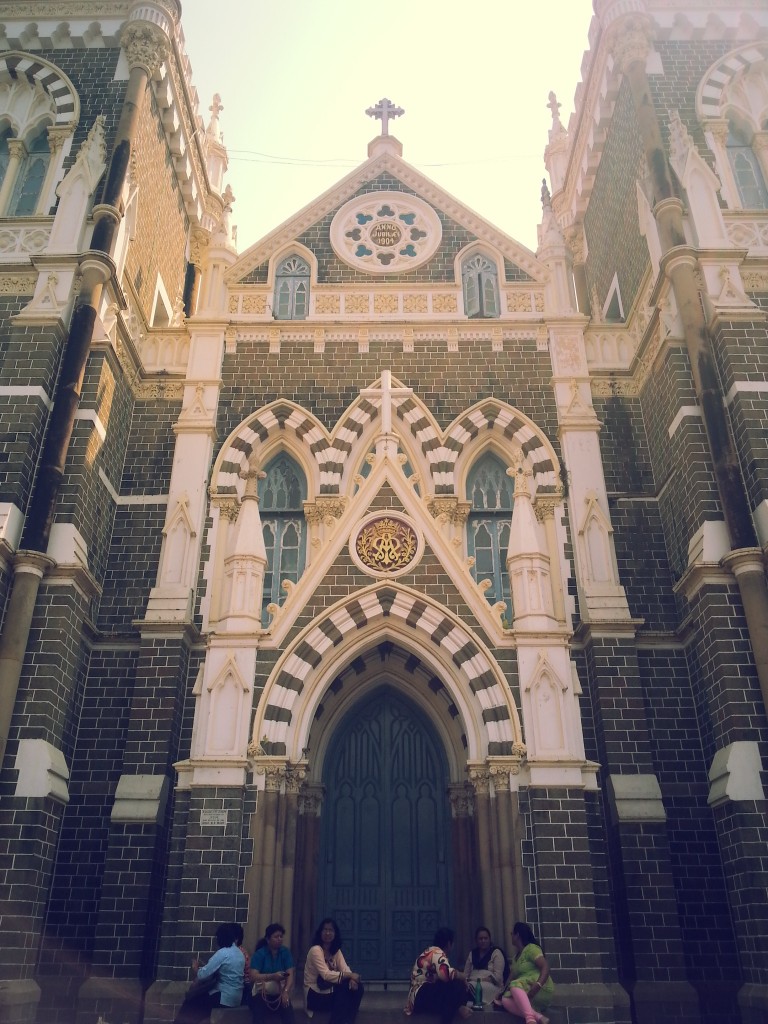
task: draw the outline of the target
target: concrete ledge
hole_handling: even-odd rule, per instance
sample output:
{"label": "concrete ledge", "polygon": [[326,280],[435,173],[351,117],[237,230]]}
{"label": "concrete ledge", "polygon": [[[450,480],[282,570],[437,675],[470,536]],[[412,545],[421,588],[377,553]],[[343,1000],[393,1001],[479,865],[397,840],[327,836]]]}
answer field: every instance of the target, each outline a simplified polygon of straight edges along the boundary
{"label": "concrete ledge", "polygon": [[638,982],[633,986],[632,995],[638,1024],[656,1024],[663,1019],[672,1020],[677,1024],[700,1024],[701,1018],[699,995],[690,983],[683,981],[676,982]]}
{"label": "concrete ledge", "polygon": [[51,798],[66,805],[69,801],[68,785],[69,771],[63,752],[43,739],[21,739],[14,764],[19,773],[14,796],[33,798]]}
{"label": "concrete ledge", "polygon": [[742,1024],[764,1024],[768,1017],[768,985],[746,984],[738,991],[737,1001],[741,1011]]}
{"label": "concrete ledge", "polygon": [[748,800],[760,801],[766,799],[761,779],[762,766],[758,745],[755,741],[737,741],[715,752],[709,773],[710,789],[707,802],[710,806],[717,807],[729,801]]}
{"label": "concrete ledge", "polygon": [[36,1018],[38,1004],[41,996],[41,989],[34,980],[18,980],[0,981],[0,1020],[5,1024],[33,1024]]}
{"label": "concrete ledge", "polygon": [[654,774],[610,774],[608,778],[608,792],[613,820],[619,823],[638,822],[666,822],[666,813],[658,780]]}
{"label": "concrete ledge", "polygon": [[139,978],[117,978],[91,977],[82,984],[78,992],[77,1001],[76,1024],[90,1024],[101,1017],[106,1021],[118,1021],[122,1024],[136,1024],[140,1021],[143,999],[143,987]]}
{"label": "concrete ledge", "polygon": [[190,985],[190,980],[183,981],[155,981],[146,992],[143,1024],[171,1024],[179,1008]]}

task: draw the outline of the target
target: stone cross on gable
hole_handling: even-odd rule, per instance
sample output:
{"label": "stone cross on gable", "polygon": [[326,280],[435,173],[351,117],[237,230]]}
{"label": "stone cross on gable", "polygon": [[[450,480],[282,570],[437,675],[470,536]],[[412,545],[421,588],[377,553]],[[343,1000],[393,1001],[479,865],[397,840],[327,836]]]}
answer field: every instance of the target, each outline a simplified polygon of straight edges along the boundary
{"label": "stone cross on gable", "polygon": [[406,397],[414,394],[411,388],[392,388],[391,370],[382,370],[380,386],[360,390],[361,396],[374,399],[380,398],[381,404],[381,425],[377,447],[377,454],[387,454],[390,450],[389,442],[392,432],[392,398],[397,397]]}
{"label": "stone cross on gable", "polygon": [[366,114],[371,117],[382,120],[382,136],[389,136],[388,125],[389,120],[401,116],[405,113],[404,109],[396,106],[388,98],[382,98],[377,104],[367,109]]}

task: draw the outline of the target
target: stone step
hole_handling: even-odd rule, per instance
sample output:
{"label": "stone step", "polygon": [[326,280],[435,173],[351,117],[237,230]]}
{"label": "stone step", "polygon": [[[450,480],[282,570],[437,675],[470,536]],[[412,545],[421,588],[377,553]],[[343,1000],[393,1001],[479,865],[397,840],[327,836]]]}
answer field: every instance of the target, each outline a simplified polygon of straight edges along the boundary
{"label": "stone step", "polygon": [[[407,1019],[403,1012],[407,994],[408,986],[401,983],[383,982],[367,982],[364,1000],[358,1015],[356,1024],[408,1024],[440,1024],[437,1015],[420,1015]],[[253,1024],[249,1007],[242,1006],[230,1009],[215,1009],[211,1015],[211,1024]],[[486,1009],[475,1013],[467,1024],[523,1024],[522,1019],[508,1014]],[[327,1024],[329,1015],[325,1013],[314,1013],[310,1019],[305,1012],[302,992],[294,995],[293,1004],[297,1024],[306,1024],[311,1018],[312,1024]],[[280,1024],[280,1016],[268,1014],[273,1017],[275,1024]],[[552,1024],[556,1024],[556,1015],[550,1015]],[[457,1016],[456,1024],[461,1020]]]}

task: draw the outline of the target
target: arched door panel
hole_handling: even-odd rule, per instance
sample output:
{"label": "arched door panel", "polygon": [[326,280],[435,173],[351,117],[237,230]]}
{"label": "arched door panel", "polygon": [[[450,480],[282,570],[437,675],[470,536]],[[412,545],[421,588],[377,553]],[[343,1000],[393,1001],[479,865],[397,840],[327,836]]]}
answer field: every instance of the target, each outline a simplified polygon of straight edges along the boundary
{"label": "arched door panel", "polygon": [[323,780],[326,790],[322,832],[318,916],[329,914],[339,920],[349,961],[367,978],[406,978],[416,954],[429,942],[436,927],[450,919],[449,881],[450,821],[447,804],[447,768],[437,735],[418,710],[389,688],[382,688],[365,704],[356,706],[344,719],[325,759]]}

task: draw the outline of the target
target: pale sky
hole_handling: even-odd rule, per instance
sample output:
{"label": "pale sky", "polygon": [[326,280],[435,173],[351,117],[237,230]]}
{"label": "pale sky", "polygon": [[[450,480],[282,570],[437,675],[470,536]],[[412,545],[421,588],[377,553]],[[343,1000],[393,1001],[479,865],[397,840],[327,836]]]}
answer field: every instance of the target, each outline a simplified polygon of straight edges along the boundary
{"label": "pale sky", "polygon": [[536,226],[541,219],[540,190],[551,113],[547,107],[549,90],[556,92],[563,124],[568,125],[591,17],[591,0],[462,0],[392,0],[379,4],[364,0],[183,0],[182,24],[205,123],[213,94],[219,92],[224,106],[220,121],[230,160],[226,179],[237,198],[232,211],[241,253],[367,159],[367,145],[382,125],[365,115],[365,110],[386,96],[406,112],[389,127],[403,145],[403,158],[472,209],[532,250],[536,249]]}

